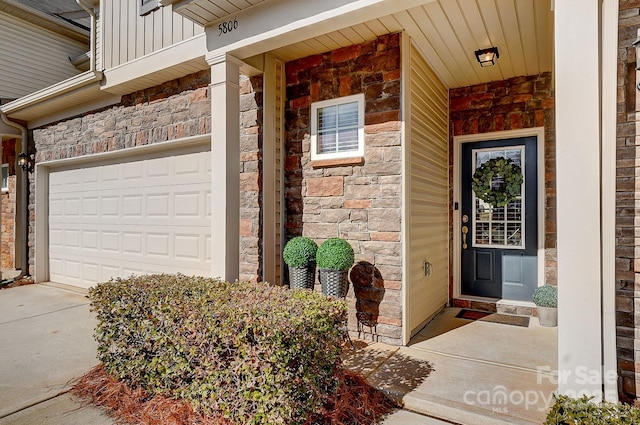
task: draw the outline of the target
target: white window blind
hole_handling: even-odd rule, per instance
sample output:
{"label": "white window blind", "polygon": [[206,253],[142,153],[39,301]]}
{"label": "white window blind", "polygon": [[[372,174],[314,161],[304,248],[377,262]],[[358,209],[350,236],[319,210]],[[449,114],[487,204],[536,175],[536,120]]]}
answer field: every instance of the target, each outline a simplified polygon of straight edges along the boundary
{"label": "white window blind", "polygon": [[319,159],[363,155],[363,135],[364,95],[356,95],[317,103],[312,106],[312,118],[314,124],[312,128],[312,159]]}

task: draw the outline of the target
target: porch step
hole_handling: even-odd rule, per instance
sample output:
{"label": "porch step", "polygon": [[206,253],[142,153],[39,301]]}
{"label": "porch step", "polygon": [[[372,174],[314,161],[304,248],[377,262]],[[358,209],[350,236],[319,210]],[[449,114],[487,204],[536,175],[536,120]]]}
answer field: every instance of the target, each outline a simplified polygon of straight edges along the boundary
{"label": "porch step", "polygon": [[401,409],[387,416],[382,423],[382,425],[451,425],[451,422],[447,422],[428,416],[423,415],[418,413],[403,409]]}
{"label": "porch step", "polygon": [[472,299],[454,298],[452,301],[453,306],[456,307],[495,313],[514,315],[536,317],[537,313],[535,308],[532,304],[528,303],[510,302],[509,300],[493,299],[484,299],[478,300]]}
{"label": "porch step", "polygon": [[404,408],[440,420],[459,425],[539,425],[539,422],[519,418],[511,417],[507,419],[503,419],[496,415],[490,414],[480,409],[471,407],[467,405],[452,403],[449,401],[436,398],[429,398],[425,396],[416,397],[410,394],[404,397]]}
{"label": "porch step", "polygon": [[421,386],[406,385],[415,377],[409,375],[397,382],[389,376],[384,364],[380,368],[369,375],[368,380],[375,386],[382,390],[407,410],[450,423],[462,425],[529,425],[540,424],[546,416],[546,396],[550,399],[553,387],[540,384],[541,379],[536,376],[536,372],[503,365],[456,357],[427,350],[402,348],[384,363],[389,364],[407,363],[408,359],[419,359],[428,361],[433,367],[433,371]]}

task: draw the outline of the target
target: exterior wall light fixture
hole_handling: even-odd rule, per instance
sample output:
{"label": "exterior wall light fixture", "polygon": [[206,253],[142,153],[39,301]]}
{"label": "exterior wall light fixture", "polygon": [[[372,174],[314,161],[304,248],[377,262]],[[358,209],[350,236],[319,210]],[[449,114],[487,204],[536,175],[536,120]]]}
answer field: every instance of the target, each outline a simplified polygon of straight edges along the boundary
{"label": "exterior wall light fixture", "polygon": [[18,156],[18,164],[23,170],[28,171],[33,171],[33,160],[28,155],[23,152],[21,152]]}
{"label": "exterior wall light fixture", "polygon": [[499,57],[498,47],[491,47],[489,48],[483,49],[475,51],[476,58],[482,67],[486,67],[495,65],[496,61]]}

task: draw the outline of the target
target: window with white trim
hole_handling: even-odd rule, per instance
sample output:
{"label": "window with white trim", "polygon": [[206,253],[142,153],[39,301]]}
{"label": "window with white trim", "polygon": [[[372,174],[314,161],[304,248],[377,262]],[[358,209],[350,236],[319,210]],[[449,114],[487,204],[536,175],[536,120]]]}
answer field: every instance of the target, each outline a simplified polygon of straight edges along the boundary
{"label": "window with white trim", "polygon": [[9,164],[2,164],[1,167],[1,189],[3,192],[7,192],[8,190],[9,167]]}
{"label": "window with white trim", "polygon": [[325,101],[315,102],[311,104],[311,160],[320,160],[356,157],[364,155],[364,93]]}
{"label": "window with white trim", "polygon": [[150,12],[159,8],[159,1],[157,0],[139,0],[139,6],[140,14],[141,16],[150,13]]}

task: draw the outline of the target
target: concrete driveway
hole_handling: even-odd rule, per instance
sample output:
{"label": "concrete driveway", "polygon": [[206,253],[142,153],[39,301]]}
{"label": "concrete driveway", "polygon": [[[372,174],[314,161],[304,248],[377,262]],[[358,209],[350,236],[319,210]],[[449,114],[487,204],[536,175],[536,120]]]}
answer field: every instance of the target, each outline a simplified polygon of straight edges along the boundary
{"label": "concrete driveway", "polygon": [[36,424],[40,425],[69,424],[85,424],[110,425],[114,423],[98,409],[83,406],[67,394],[74,380],[98,364],[96,357],[96,344],[92,338],[95,320],[89,310],[89,300],[85,295],[67,290],[43,285],[28,285],[0,291],[0,411],[0,424]]}

